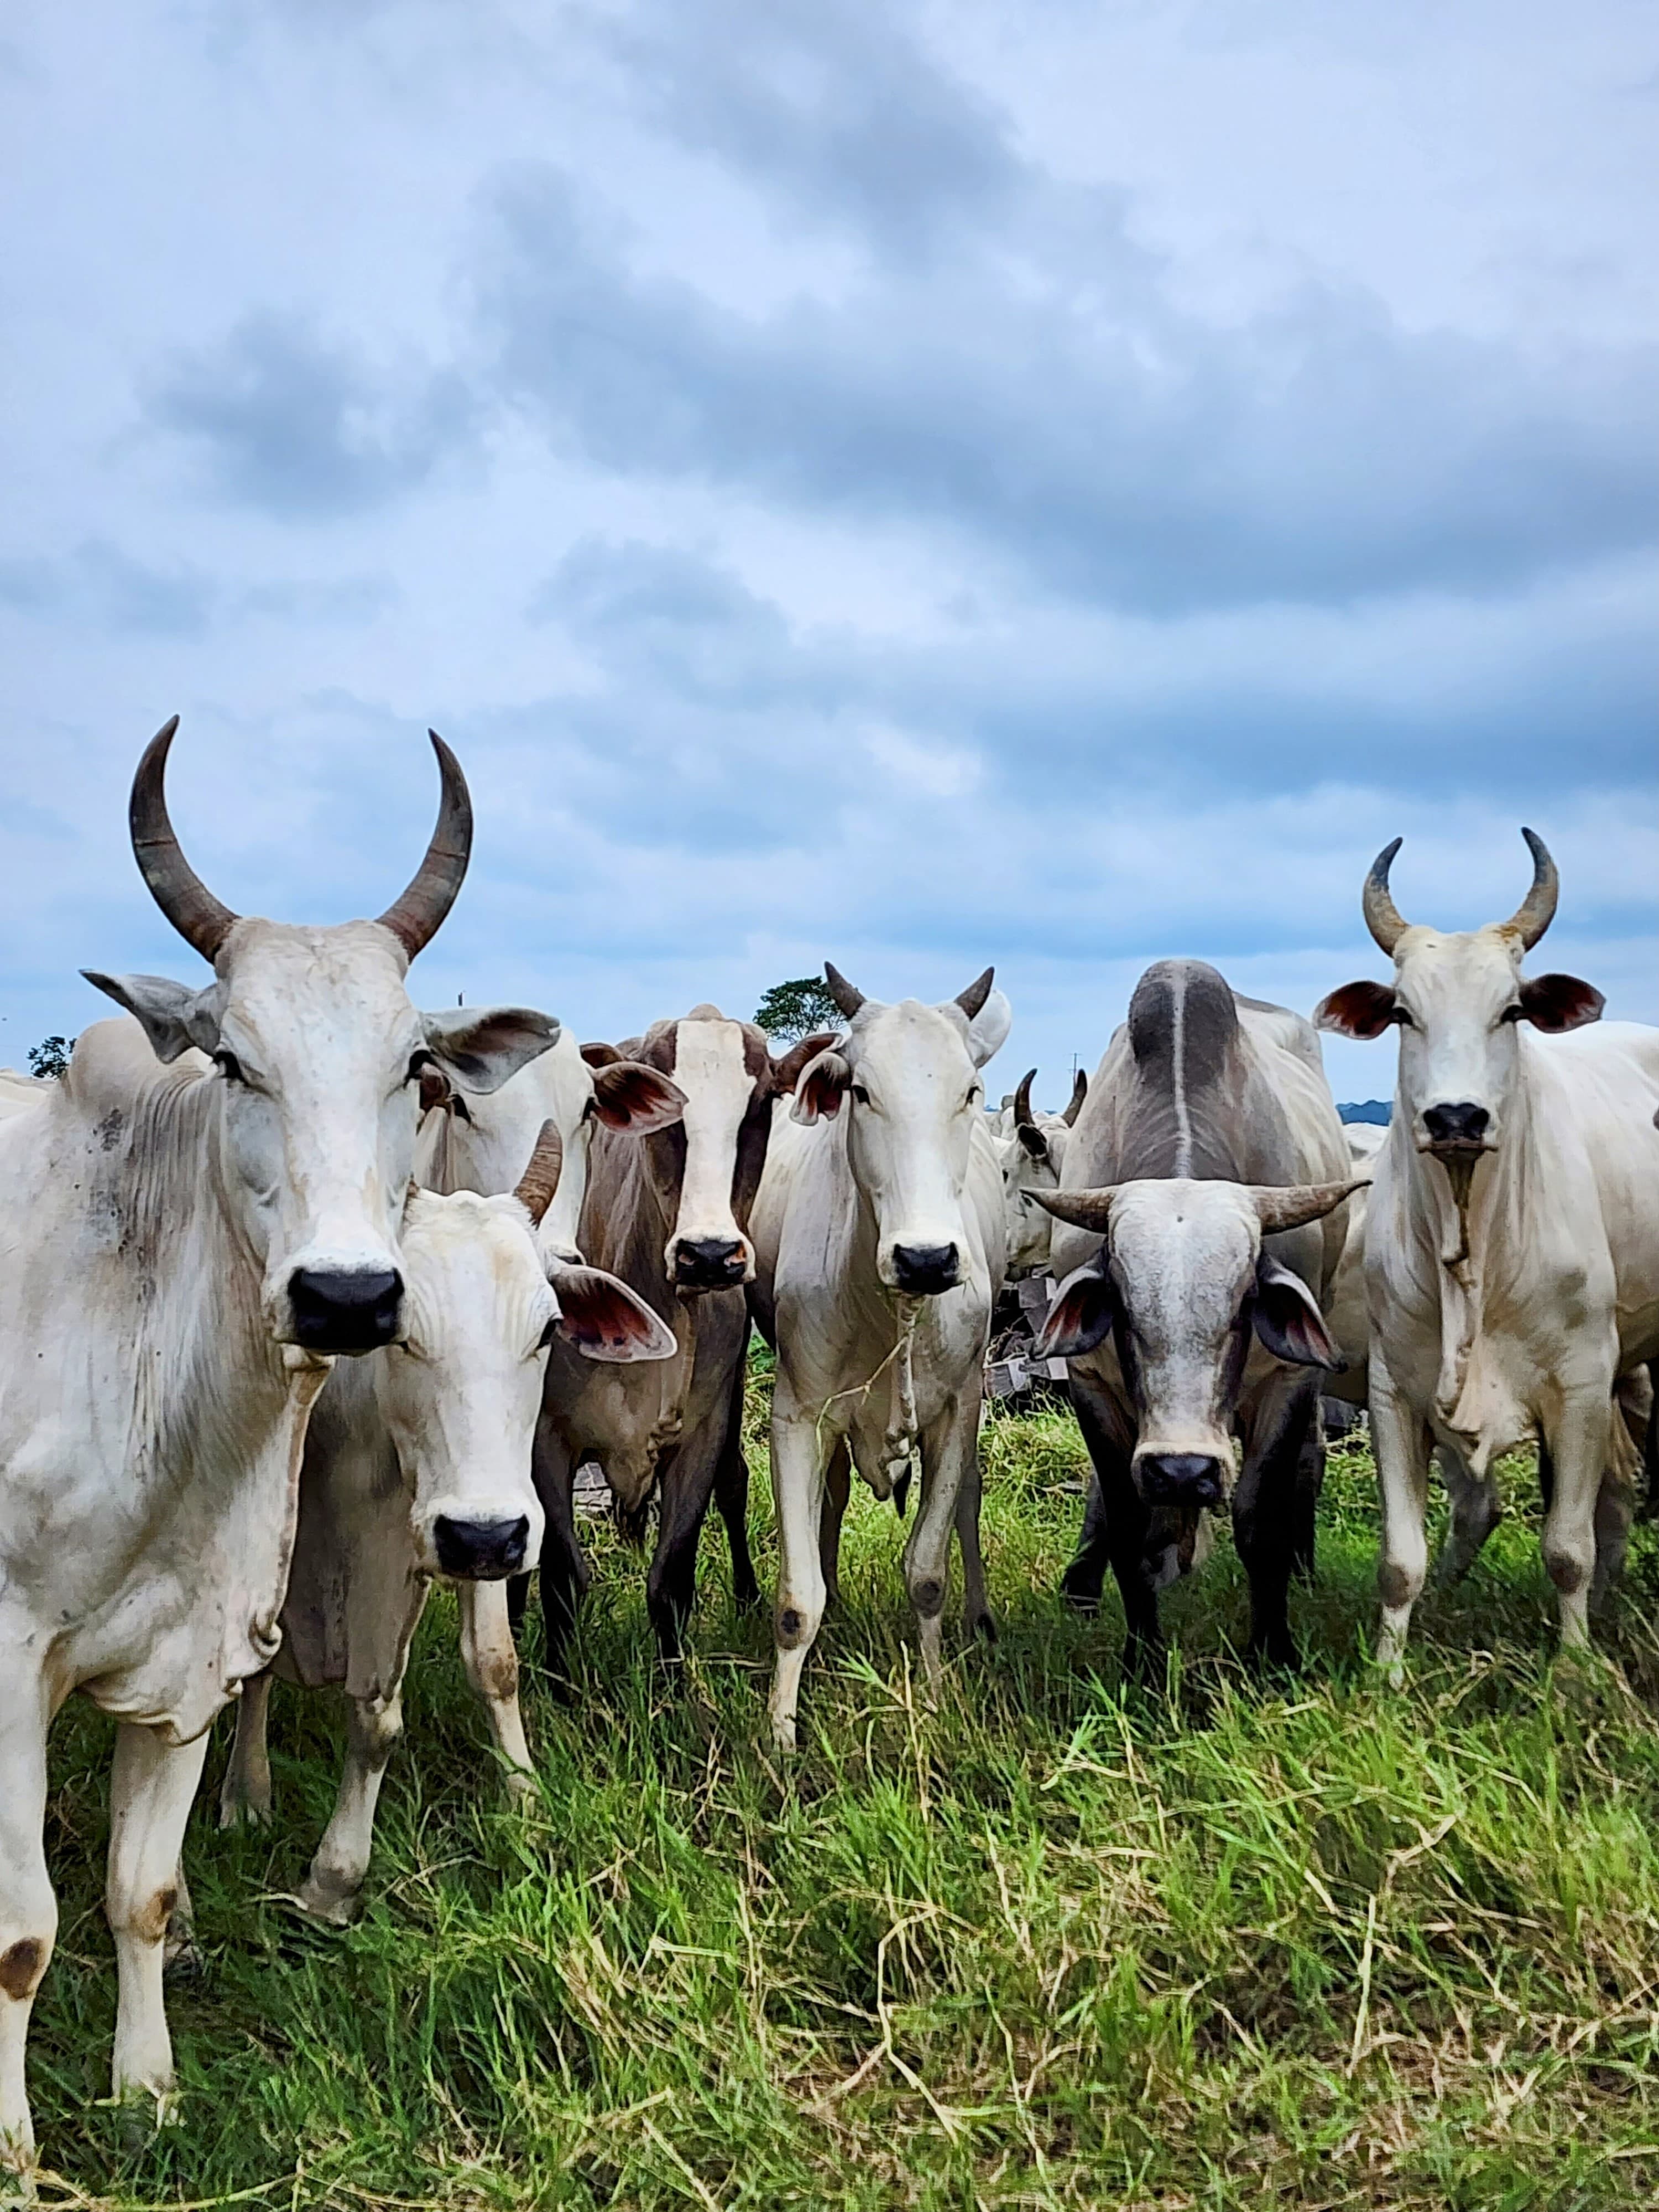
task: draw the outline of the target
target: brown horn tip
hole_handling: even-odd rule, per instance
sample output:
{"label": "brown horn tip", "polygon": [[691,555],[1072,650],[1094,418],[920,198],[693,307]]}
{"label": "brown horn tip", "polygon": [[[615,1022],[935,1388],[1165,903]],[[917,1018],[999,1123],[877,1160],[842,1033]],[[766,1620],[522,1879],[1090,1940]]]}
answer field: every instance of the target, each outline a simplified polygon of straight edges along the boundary
{"label": "brown horn tip", "polygon": [[1364,917],[1373,937],[1382,951],[1391,957],[1407,925],[1396,907],[1389,887],[1389,870],[1404,839],[1397,837],[1377,855],[1365,879],[1362,898]]}
{"label": "brown horn tip", "polygon": [[1103,1234],[1108,1228],[1111,1207],[1117,1194],[1115,1185],[1096,1188],[1068,1191],[1034,1191],[1029,1194],[1038,1204],[1060,1221],[1090,1231]]}
{"label": "brown horn tip", "polygon": [[1542,936],[1554,917],[1559,900],[1559,875],[1551,854],[1541,839],[1531,829],[1523,827],[1521,832],[1534,860],[1534,880],[1524,901],[1503,929],[1519,937],[1523,950],[1530,950]]}
{"label": "brown horn tip", "polygon": [[467,870],[473,834],[472,811],[465,780],[454,754],[435,731],[428,730],[441,769],[441,800],[437,823],[422,862],[400,896],[378,920],[400,943],[411,960],[430,941],[453,906]]}
{"label": "brown horn tip", "polygon": [[1088,1076],[1080,1067],[1075,1073],[1072,1097],[1062,1115],[1062,1118],[1067,1127],[1073,1127],[1087,1096],[1088,1089]]}
{"label": "brown horn tip", "polygon": [[1035,1126],[1031,1108],[1031,1086],[1037,1071],[1034,1066],[1022,1078],[1015,1093],[1013,1108],[1015,1127]]}
{"label": "brown horn tip", "polygon": [[165,767],[179,720],[174,714],[148,744],[134,776],[129,809],[131,836],[135,859],[146,884],[163,914],[179,932],[206,960],[212,962],[238,917],[209,890],[186,861],[172,826],[165,797]]}
{"label": "brown horn tip", "polygon": [[562,1164],[562,1143],[556,1121],[549,1117],[541,1126],[532,1152],[514,1194],[528,1212],[533,1224],[539,1226],[556,1191]]}
{"label": "brown horn tip", "polygon": [[994,979],[994,966],[987,968],[978,978],[957,997],[956,1002],[971,1023],[983,1008],[989,995]]}
{"label": "brown horn tip", "polygon": [[1337,1205],[1369,1185],[1369,1176],[1310,1186],[1247,1186],[1264,1235],[1279,1233],[1305,1225],[1332,1212]]}
{"label": "brown horn tip", "polygon": [[847,1020],[851,1021],[866,1002],[864,994],[856,989],[832,963],[827,960],[824,963],[825,985],[830,996],[838,1010]]}

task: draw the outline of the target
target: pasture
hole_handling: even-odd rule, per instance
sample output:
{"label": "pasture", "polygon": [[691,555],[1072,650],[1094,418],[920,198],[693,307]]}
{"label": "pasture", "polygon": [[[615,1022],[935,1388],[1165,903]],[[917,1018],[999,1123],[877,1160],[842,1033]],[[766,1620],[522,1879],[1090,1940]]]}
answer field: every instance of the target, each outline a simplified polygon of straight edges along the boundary
{"label": "pasture", "polygon": [[[723,1541],[711,1531],[685,1684],[670,1688],[650,1662],[639,1564],[588,1523],[598,1578],[578,1647],[586,1691],[568,1705],[528,1689],[540,1795],[527,1814],[505,1806],[456,1653],[453,1600],[430,1607],[407,1689],[408,1734],[386,1783],[365,1917],[344,1935],[314,1931],[286,1907],[328,1812],[338,1765],[338,1705],[279,1686],[272,1717],[278,1818],[270,1832],[222,1836],[212,1825],[226,1717],[185,1843],[204,1965],[171,1986],[181,2092],[178,2124],[154,2135],[105,2103],[115,1989],[100,1905],[109,1723],[76,1700],[55,1731],[48,1845],[64,1918],[30,2051],[46,2204],[709,2208],[1393,2208],[1605,2212],[1659,2200],[1659,1551],[1641,1528],[1598,1661],[1554,1669],[1552,1595],[1538,1561],[1531,1465],[1505,1465],[1510,1513],[1464,1589],[1425,1600],[1404,1693],[1382,1689],[1367,1663],[1376,1538],[1371,1469],[1364,1448],[1332,1451],[1316,1585],[1293,1601],[1306,1672],[1264,1686],[1231,1657],[1246,1596],[1225,1533],[1205,1571],[1165,1601],[1175,1661],[1165,1698],[1120,1689],[1116,1598],[1093,1624],[1070,1618],[1053,1593],[1075,1534],[1086,1461],[1069,1413],[997,1410],[987,1418],[985,1533],[1000,1644],[952,1655],[946,1698],[929,1712],[911,1675],[893,1511],[855,1494],[843,1546],[843,1594],[807,1674],[800,1756],[785,1769],[763,1746],[769,1623],[732,1612]],[[748,1403],[757,1558],[765,1583],[773,1559],[759,1364]]]}

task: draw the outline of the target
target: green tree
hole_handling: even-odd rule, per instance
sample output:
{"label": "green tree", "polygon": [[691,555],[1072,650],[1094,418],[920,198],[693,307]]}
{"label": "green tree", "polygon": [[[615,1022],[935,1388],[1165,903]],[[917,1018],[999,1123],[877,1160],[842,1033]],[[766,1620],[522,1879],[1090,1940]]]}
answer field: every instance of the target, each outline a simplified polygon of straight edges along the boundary
{"label": "green tree", "polygon": [[819,1030],[837,1030],[843,1025],[842,1018],[823,981],[816,976],[784,981],[764,993],[755,1016],[756,1024],[770,1036],[784,1042],[793,1042]]}
{"label": "green tree", "polygon": [[60,1035],[52,1035],[28,1048],[27,1058],[31,1073],[38,1077],[61,1078],[66,1072],[74,1040],[67,1040]]}

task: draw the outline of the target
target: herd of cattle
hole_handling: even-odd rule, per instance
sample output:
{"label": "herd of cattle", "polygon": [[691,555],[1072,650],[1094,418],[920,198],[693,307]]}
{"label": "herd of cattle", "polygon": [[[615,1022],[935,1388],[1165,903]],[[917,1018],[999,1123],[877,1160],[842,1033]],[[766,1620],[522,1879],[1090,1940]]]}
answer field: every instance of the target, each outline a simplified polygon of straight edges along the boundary
{"label": "herd of cattle", "polygon": [[[434,1577],[457,1587],[464,1659],[510,1777],[527,1786],[515,1643],[529,1571],[538,1565],[547,1665],[561,1675],[587,1573],[572,1505],[577,1468],[598,1462],[625,1528],[656,1528],[647,1590],[657,1651],[678,1653],[710,1499],[729,1531],[737,1597],[757,1602],[738,1418],[751,1322],[777,1352],[770,1453],[779,1544],[770,1731],[793,1746],[803,1668],[831,1595],[852,1472],[911,1519],[903,1564],[927,1673],[937,1681],[954,1534],[969,1628],[994,1635],[980,1550],[978,1439],[986,1346],[1006,1279],[1055,1275],[1036,1353],[1062,1361],[1095,1472],[1066,1595],[1093,1607],[1109,1565],[1125,1604],[1131,1668],[1157,1663],[1158,1592],[1201,1556],[1211,1513],[1229,1510],[1250,1588],[1252,1650],[1290,1662],[1289,1582],[1311,1567],[1323,1458],[1321,1393],[1369,1403],[1382,1498],[1380,1660],[1395,1672],[1427,1566],[1424,1519],[1431,1453],[1453,1498],[1446,1571],[1467,1569],[1497,1518],[1496,1457],[1534,1437],[1546,1481],[1543,1548],[1566,1644],[1586,1639],[1590,1600],[1616,1574],[1633,1511],[1659,1334],[1659,1030],[1606,1022],[1589,984],[1521,969],[1556,908],[1556,870],[1530,831],[1534,884],[1512,918],[1465,934],[1406,922],[1389,896],[1390,847],[1364,884],[1364,915],[1395,975],[1333,991],[1313,1019],[1239,995],[1201,962],[1159,961],[1064,1115],[985,1112],[981,1074],[1012,1021],[990,970],[943,1005],[875,1002],[825,969],[842,1025],[775,1056],[761,1030],[705,1004],[623,1044],[575,1044],[552,1018],[520,1006],[418,1011],[404,979],[459,890],[472,830],[465,780],[441,740],[439,826],[410,888],[378,921],[299,927],[233,915],[190,869],[164,803],[170,723],[144,752],[131,796],[133,852],[161,911],[214,970],[208,984],[90,974],[127,1016],[87,1030],[61,1082],[10,1086],[0,1109],[0,2166],[30,2167],[24,2038],[57,1927],[43,1842],[50,1722],[76,1689],[117,1718],[106,1902],[118,1966],[115,2092],[165,2094],[172,2076],[162,1966],[189,1923],[180,1849],[215,1712],[239,1700],[222,1819],[269,1814],[265,1721],[272,1674],[348,1693],[347,1766],[301,1901],[324,1919],[348,1919],[361,1891],[413,1634]],[[1324,1077],[1315,1026],[1368,1039],[1400,1029],[1399,1090],[1388,1133],[1345,1131]]]}

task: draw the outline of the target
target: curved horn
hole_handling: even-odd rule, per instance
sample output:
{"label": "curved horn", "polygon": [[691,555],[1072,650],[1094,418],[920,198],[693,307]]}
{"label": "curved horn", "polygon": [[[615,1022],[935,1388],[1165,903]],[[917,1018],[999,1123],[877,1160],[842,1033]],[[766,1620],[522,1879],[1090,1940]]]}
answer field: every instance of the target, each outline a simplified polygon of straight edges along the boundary
{"label": "curved horn", "polygon": [[526,1207],[533,1224],[539,1225],[556,1193],[562,1166],[562,1143],[556,1121],[550,1117],[542,1123],[532,1153],[513,1194]]}
{"label": "curved horn", "polygon": [[1254,1205],[1265,1236],[1300,1227],[1327,1214],[1353,1193],[1368,1187],[1368,1177],[1343,1182],[1297,1186],[1245,1186]]}
{"label": "curved horn", "polygon": [[398,899],[378,918],[401,944],[412,959],[434,937],[453,903],[467,869],[472,836],[472,816],[467,785],[455,756],[434,731],[428,731],[440,765],[442,791],[437,823],[419,869]]}
{"label": "curved horn", "polygon": [[1522,828],[1522,834],[1533,856],[1534,881],[1525,898],[1512,917],[1499,927],[1504,932],[1517,935],[1523,950],[1530,950],[1545,933],[1555,914],[1559,898],[1559,877],[1554,862],[1542,840],[1529,829]]}
{"label": "curved horn", "polygon": [[131,836],[135,858],[148,886],[163,914],[185,939],[211,963],[238,917],[208,890],[186,861],[171,825],[164,791],[165,766],[179,719],[175,715],[165,724],[146,747],[135,775],[130,802]]}
{"label": "curved horn", "polygon": [[1116,1187],[1108,1186],[1092,1189],[1060,1192],[1034,1191],[1028,1194],[1056,1218],[1089,1231],[1103,1233],[1109,1226],[1110,1210],[1116,1195]]}
{"label": "curved horn", "polygon": [[1408,925],[1398,911],[1389,889],[1389,872],[1403,841],[1398,836],[1375,860],[1365,880],[1363,894],[1363,912],[1367,927],[1382,950],[1391,957],[1399,940]]}
{"label": "curved horn", "polygon": [[994,967],[988,967],[979,977],[957,997],[956,1002],[971,1023],[982,1009],[989,995],[994,978]]}
{"label": "curved horn", "polygon": [[1062,1115],[1062,1119],[1068,1127],[1075,1126],[1078,1116],[1086,1098],[1088,1089],[1088,1079],[1086,1073],[1080,1068],[1076,1071],[1072,1097]]}
{"label": "curved horn", "polygon": [[850,1022],[866,1002],[864,995],[850,984],[832,963],[826,961],[824,966],[826,989],[839,1012]]}
{"label": "curved horn", "polygon": [[1015,1093],[1013,1105],[1014,1127],[1035,1126],[1031,1108],[1031,1086],[1037,1070],[1034,1067],[1023,1077]]}

